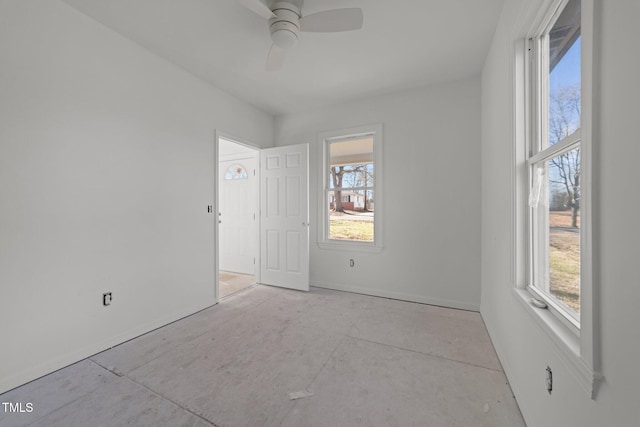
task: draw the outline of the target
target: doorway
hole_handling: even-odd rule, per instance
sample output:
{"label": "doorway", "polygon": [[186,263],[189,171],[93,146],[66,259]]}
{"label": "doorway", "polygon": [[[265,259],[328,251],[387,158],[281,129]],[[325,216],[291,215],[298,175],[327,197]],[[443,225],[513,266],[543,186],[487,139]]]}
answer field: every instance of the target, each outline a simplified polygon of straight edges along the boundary
{"label": "doorway", "polygon": [[259,149],[217,132],[216,186],[217,218],[215,226],[216,244],[215,272],[216,284],[216,301],[259,283],[305,291],[309,291],[309,145],[303,144]]}
{"label": "doorway", "polygon": [[259,200],[259,184],[257,175],[259,156],[258,150],[228,138],[218,137],[218,230],[219,234],[218,259],[218,299],[223,298],[252,286],[257,283],[258,235],[257,223]]}

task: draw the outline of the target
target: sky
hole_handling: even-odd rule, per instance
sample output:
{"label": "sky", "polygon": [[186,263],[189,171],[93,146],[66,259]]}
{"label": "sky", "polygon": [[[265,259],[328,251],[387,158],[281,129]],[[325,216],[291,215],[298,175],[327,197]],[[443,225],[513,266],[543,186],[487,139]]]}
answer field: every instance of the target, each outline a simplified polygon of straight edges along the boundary
{"label": "sky", "polygon": [[550,89],[552,93],[559,88],[564,86],[579,85],[580,83],[580,56],[581,38],[580,36],[550,74]]}
{"label": "sky", "polygon": [[[562,87],[580,85],[580,64],[581,42],[580,36],[556,66],[550,74],[549,82],[551,94]],[[560,181],[558,168],[549,164],[550,179]],[[554,185],[555,191],[564,192],[564,188],[560,186]],[[575,149],[568,155],[571,160],[575,159]],[[576,127],[580,124],[576,122]],[[552,197],[551,193],[548,197]]]}

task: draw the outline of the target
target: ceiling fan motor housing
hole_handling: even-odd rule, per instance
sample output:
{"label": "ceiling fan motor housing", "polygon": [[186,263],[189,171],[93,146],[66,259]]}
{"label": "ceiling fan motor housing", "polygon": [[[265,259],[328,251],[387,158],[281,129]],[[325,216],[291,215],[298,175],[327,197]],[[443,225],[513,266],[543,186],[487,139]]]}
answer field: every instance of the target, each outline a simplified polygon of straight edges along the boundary
{"label": "ceiling fan motor housing", "polygon": [[273,0],[269,2],[269,7],[277,17],[269,19],[271,37],[274,44],[283,49],[288,49],[292,47],[297,43],[300,26],[299,22],[301,15],[302,0],[283,1]]}

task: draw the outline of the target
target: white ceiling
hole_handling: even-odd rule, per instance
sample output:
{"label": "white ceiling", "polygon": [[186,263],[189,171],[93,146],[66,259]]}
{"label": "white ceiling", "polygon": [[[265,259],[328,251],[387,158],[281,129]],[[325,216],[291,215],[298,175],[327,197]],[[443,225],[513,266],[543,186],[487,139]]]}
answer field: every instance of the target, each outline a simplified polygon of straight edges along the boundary
{"label": "white ceiling", "polygon": [[498,20],[503,0],[305,0],[302,15],[335,8],[360,7],[364,13],[364,26],[362,30],[342,33],[301,33],[299,43],[288,54],[282,71],[265,72],[265,61],[271,42],[266,20],[239,5],[236,0],[64,0],[70,5],[160,56],[180,66],[208,82],[273,115],[305,110],[466,77],[479,74]]}

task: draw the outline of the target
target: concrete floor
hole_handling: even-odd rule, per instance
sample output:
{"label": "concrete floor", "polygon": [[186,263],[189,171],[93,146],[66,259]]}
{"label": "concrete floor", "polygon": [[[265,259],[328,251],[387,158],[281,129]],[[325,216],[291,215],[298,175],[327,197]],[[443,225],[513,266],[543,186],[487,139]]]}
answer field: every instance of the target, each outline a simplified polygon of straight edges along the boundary
{"label": "concrete floor", "polygon": [[[332,426],[405,426],[516,427],[525,425],[478,313],[436,307],[314,288],[307,293],[258,285],[228,297],[216,306],[159,329],[61,370],[0,396],[2,402],[32,402],[34,410],[30,413],[8,415],[0,412],[0,426],[90,427],[95,426]],[[307,397],[292,399],[298,391]]]}
{"label": "concrete floor", "polygon": [[248,287],[256,283],[256,277],[252,275],[242,274],[233,272],[223,271],[219,271],[219,298],[223,298]]}

